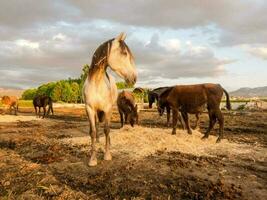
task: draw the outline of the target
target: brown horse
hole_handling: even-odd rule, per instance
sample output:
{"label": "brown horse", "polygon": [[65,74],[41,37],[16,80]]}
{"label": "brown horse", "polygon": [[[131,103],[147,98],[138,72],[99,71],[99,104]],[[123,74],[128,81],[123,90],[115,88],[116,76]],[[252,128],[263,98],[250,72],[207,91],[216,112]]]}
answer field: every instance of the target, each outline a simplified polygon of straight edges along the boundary
{"label": "brown horse", "polygon": [[18,107],[18,98],[14,96],[3,96],[1,101],[3,105],[4,105],[9,107],[10,114],[12,113],[12,109],[14,110],[14,114],[17,115]]}
{"label": "brown horse", "polygon": [[137,77],[136,72],[133,56],[130,50],[124,41],[126,36],[123,32],[118,37],[107,41],[98,47],[93,56],[88,75],[83,87],[83,97],[85,104],[86,111],[89,121],[90,125],[91,145],[91,156],[89,162],[89,166],[93,166],[97,165],[96,148],[95,146],[97,135],[98,120],[99,122],[105,121],[104,130],[106,140],[105,149],[104,160],[111,160],[112,158],[110,152],[110,138],[109,134],[110,130],[110,122],[112,111],[112,106],[116,103],[117,97],[117,87],[114,78],[110,75],[106,71],[108,67],[117,74],[121,77],[128,83],[134,85]]}
{"label": "brown horse", "polygon": [[121,122],[121,127],[123,127],[125,120],[125,124],[127,123],[128,117],[129,115],[129,121],[132,127],[133,127],[136,122],[138,125],[138,111],[137,113],[138,108],[133,95],[131,92],[127,91],[123,91],[118,95],[117,104],[120,116]]}
{"label": "brown horse", "polygon": [[[168,89],[172,88],[174,86],[170,86],[168,87],[160,87],[148,92],[149,109],[150,107],[151,109],[154,102],[158,103],[157,104],[158,109],[159,108],[158,104],[160,95],[165,91]],[[163,109],[157,110],[159,111],[159,115],[162,116],[164,113],[165,108],[166,108],[167,116],[167,126],[171,125],[170,124],[170,115],[171,109],[169,105],[166,101],[164,101],[162,107],[163,105]],[[195,130],[198,126],[199,118],[199,114],[201,113],[195,113],[196,119],[196,120],[194,128]],[[179,119],[182,127],[184,128],[184,125],[181,119],[181,117],[177,118]]]}
{"label": "brown horse", "polygon": [[176,134],[176,128],[179,111],[180,110],[186,126],[188,133],[192,134],[189,124],[188,113],[198,113],[203,111],[203,107],[207,106],[210,121],[209,126],[203,138],[203,139],[208,138],[210,132],[214,126],[217,119],[220,126],[219,132],[219,136],[216,142],[220,142],[223,137],[224,118],[220,109],[220,103],[224,92],[226,96],[226,106],[229,111],[231,108],[229,95],[226,90],[222,88],[219,84],[215,84],[207,83],[208,84],[186,85],[178,85],[172,88],[168,89],[160,95],[159,102],[159,111],[164,108],[164,102],[168,103],[173,111],[173,127],[172,134]]}

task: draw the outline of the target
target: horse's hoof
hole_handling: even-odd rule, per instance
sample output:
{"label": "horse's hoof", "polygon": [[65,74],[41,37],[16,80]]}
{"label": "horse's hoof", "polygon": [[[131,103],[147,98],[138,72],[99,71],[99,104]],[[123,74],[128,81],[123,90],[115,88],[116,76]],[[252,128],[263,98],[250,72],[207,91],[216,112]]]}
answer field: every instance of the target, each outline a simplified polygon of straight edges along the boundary
{"label": "horse's hoof", "polygon": [[97,165],[97,160],[96,159],[92,159],[92,161],[90,158],[89,165],[91,167],[92,167]]}
{"label": "horse's hoof", "polygon": [[187,132],[189,133],[187,134],[192,135],[192,131],[191,130]]}
{"label": "horse's hoof", "polygon": [[104,160],[108,161],[112,160],[112,157],[110,153],[105,153],[104,158]]}
{"label": "horse's hoof", "polygon": [[100,139],[98,138],[96,138],[96,143],[100,143]]}
{"label": "horse's hoof", "polygon": [[176,131],[172,131],[172,135],[176,135]]}

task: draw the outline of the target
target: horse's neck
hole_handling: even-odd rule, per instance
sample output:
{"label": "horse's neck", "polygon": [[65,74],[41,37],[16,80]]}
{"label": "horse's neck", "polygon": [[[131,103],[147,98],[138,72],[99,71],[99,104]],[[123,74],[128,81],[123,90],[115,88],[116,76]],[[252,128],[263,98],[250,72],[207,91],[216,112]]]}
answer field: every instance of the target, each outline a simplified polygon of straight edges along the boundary
{"label": "horse's neck", "polygon": [[99,82],[106,79],[104,78],[107,76],[106,67],[104,65],[100,65],[98,66],[93,66],[93,67],[89,72],[89,80],[92,81]]}

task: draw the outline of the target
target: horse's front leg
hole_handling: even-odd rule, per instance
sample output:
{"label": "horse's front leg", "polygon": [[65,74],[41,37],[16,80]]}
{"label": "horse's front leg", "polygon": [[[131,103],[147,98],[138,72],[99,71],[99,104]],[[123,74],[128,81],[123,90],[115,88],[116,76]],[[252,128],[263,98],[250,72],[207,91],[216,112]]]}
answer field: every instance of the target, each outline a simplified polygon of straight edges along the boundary
{"label": "horse's front leg", "polygon": [[167,113],[167,127],[169,127],[170,115],[170,107],[168,106],[166,107]]}
{"label": "horse's front leg", "polygon": [[89,108],[91,107],[87,105],[85,106],[86,108],[86,112],[89,120],[90,126],[91,145],[91,156],[89,162],[89,166],[96,166],[97,164],[96,149],[95,145],[96,141],[96,132],[95,115],[96,115],[95,111],[91,108]]}
{"label": "horse's front leg", "polygon": [[110,135],[109,137],[110,129],[110,122],[111,112],[113,111],[108,112],[110,113],[105,113],[105,118],[104,131],[106,139],[105,149],[104,160],[112,160],[112,157],[110,151]]}
{"label": "horse's front leg", "polygon": [[44,120],[46,113],[46,106],[44,106],[43,109],[43,117],[42,117]]}
{"label": "horse's front leg", "polygon": [[123,112],[119,110],[120,117],[121,123],[121,128],[122,128],[124,124],[123,119]]}

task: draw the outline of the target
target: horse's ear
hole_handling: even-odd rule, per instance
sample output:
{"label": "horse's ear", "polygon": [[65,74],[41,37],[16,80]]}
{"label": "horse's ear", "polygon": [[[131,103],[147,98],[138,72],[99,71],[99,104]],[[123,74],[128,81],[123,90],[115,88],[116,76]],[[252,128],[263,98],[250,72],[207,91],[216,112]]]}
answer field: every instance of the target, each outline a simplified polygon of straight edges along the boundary
{"label": "horse's ear", "polygon": [[123,32],[119,34],[116,38],[118,41],[124,41],[126,37],[126,34]]}

